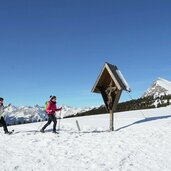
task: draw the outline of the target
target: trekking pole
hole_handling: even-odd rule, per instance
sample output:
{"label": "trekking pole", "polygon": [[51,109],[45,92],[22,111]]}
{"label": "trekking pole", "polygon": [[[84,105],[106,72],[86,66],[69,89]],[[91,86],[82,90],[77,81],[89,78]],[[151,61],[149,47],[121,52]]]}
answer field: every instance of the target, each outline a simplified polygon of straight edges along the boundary
{"label": "trekking pole", "polygon": [[[40,129],[44,123],[44,122],[43,120],[42,122],[39,126],[35,132],[39,132]],[[44,120],[45,120],[46,116],[45,114]]]}
{"label": "trekking pole", "polygon": [[58,127],[58,131],[60,131],[60,126],[61,114],[61,109],[60,111],[60,115]]}
{"label": "trekking pole", "polygon": [[[142,111],[139,111],[144,118],[146,119],[146,117]],[[131,97],[130,92],[127,92],[131,100],[133,100],[132,95]]]}

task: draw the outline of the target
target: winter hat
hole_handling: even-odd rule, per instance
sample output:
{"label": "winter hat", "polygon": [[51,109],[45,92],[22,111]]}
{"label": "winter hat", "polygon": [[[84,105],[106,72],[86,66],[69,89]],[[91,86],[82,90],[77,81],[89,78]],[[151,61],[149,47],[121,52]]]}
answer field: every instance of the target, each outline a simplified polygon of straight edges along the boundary
{"label": "winter hat", "polygon": [[51,99],[56,99],[56,96],[52,96]]}
{"label": "winter hat", "polygon": [[1,96],[0,99],[0,101],[3,101],[4,100]]}

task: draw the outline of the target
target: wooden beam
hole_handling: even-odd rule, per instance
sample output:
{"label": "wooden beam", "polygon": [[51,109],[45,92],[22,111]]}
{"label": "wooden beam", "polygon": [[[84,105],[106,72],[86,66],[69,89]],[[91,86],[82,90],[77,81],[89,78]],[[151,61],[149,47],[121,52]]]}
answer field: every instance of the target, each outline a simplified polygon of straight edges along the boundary
{"label": "wooden beam", "polygon": [[110,118],[110,129],[109,127],[110,131],[114,131],[114,120],[113,111],[111,109],[109,114]]}

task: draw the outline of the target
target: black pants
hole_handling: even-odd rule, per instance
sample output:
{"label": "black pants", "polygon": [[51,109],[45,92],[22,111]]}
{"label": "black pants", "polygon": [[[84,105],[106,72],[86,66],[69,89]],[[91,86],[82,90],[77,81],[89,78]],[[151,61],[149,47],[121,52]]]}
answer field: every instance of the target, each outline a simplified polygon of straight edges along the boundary
{"label": "black pants", "polygon": [[53,127],[53,131],[56,132],[56,128],[57,122],[55,115],[48,115],[48,122],[43,126],[42,130],[44,130],[47,126],[51,124],[52,120],[54,124]]}
{"label": "black pants", "polygon": [[3,117],[1,117],[0,120],[0,125],[2,125],[5,133],[8,133],[8,131],[6,123]]}

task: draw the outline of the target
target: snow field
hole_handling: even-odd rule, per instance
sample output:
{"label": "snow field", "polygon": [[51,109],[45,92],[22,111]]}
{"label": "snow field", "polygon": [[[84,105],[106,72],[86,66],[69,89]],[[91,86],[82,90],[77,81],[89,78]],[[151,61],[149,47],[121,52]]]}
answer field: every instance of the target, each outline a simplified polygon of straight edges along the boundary
{"label": "snow field", "polygon": [[[16,134],[10,135],[4,135],[1,127],[0,132],[0,171],[46,171],[50,170],[55,171],[82,171],[86,170],[91,171],[153,171],[170,171],[171,169],[171,119],[171,106],[163,108],[144,110],[142,112],[138,111],[115,113],[115,132],[108,132],[109,122],[109,115],[99,115],[66,119],[61,119],[59,135],[51,133],[52,128],[52,124],[47,128],[47,132],[43,134],[39,132],[35,133],[33,132],[46,122],[12,126],[8,130],[15,129]],[[77,131],[76,120],[78,120],[81,130],[81,132]],[[147,118],[143,118],[144,114]]]}

